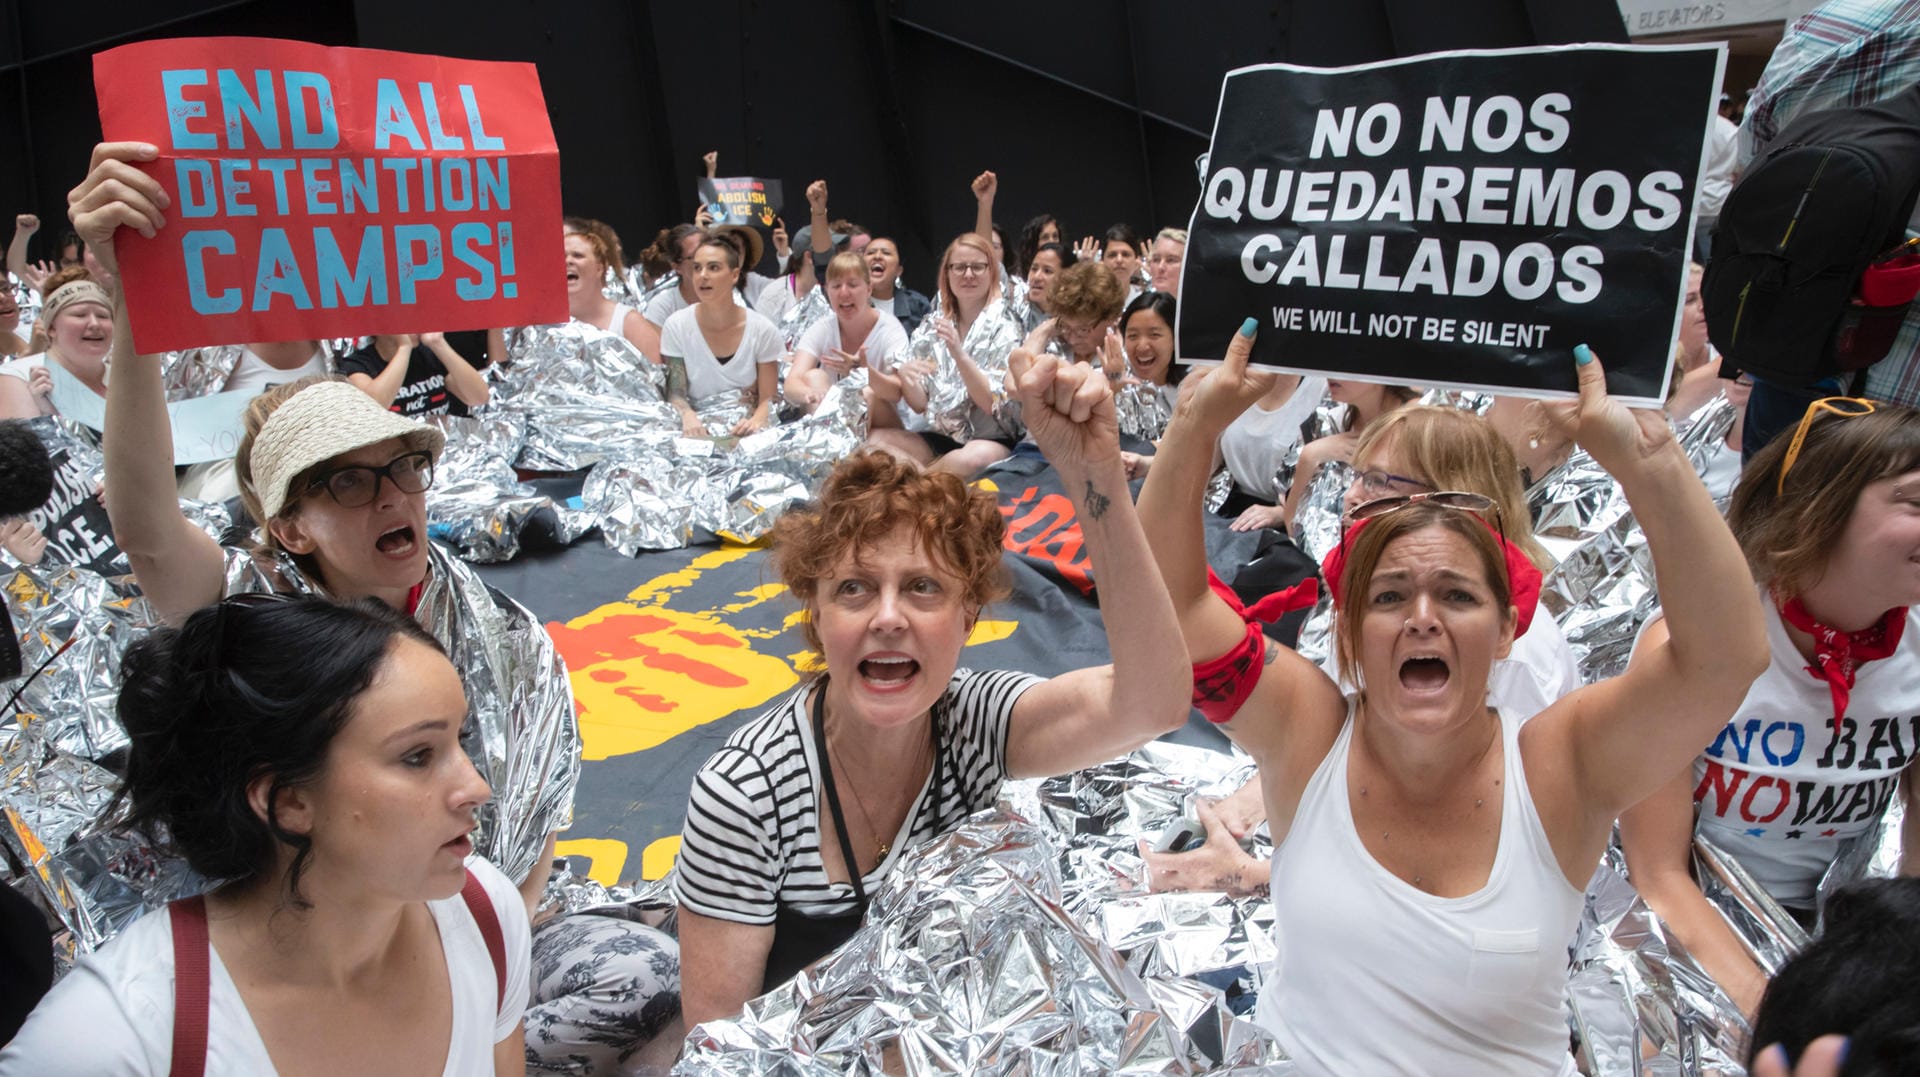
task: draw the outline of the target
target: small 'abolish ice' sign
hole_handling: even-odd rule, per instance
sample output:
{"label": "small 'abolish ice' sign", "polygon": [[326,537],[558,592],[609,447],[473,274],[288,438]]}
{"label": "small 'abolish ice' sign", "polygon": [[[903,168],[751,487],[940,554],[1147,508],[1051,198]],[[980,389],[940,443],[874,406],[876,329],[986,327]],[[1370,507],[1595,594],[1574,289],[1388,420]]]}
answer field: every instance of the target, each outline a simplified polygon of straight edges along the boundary
{"label": "small 'abolish ice' sign", "polygon": [[137,348],[143,353],[229,343],[484,328],[566,320],[557,151],[534,66],[338,48],[264,38],[151,40],[96,55],[95,82],[106,140],[153,142],[161,156],[144,165],[173,199],[166,227],[151,241],[124,229],[116,243]]}
{"label": "small 'abolish ice' sign", "polygon": [[1259,319],[1253,362],[1283,369],[1421,386],[1481,387],[1525,395],[1564,395],[1577,389],[1570,349],[1584,341],[1604,358],[1613,394],[1646,405],[1663,399],[1680,312],[1697,190],[1724,57],[1724,46],[1584,46],[1446,53],[1340,69],[1263,65],[1227,74],[1183,269],[1178,335],[1183,359],[1217,360],[1246,316]]}

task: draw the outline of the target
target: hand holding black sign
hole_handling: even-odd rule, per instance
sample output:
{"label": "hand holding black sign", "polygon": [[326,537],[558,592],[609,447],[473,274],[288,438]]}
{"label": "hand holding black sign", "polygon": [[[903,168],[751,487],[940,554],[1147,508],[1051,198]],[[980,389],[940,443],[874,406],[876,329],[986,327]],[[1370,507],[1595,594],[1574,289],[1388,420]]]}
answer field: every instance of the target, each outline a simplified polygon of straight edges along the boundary
{"label": "hand holding black sign", "polygon": [[1618,358],[1607,377],[1615,396],[1643,404],[1663,396],[1691,238],[1693,201],[1724,55],[1722,46],[1595,46],[1451,53],[1329,71],[1272,64],[1230,72],[1225,81],[1200,203],[1192,219],[1182,281],[1179,338],[1184,359],[1219,360],[1245,312],[1256,311],[1269,331],[1253,348],[1256,365],[1423,386],[1498,387],[1525,395],[1569,395],[1576,389],[1568,351],[1583,340]]}

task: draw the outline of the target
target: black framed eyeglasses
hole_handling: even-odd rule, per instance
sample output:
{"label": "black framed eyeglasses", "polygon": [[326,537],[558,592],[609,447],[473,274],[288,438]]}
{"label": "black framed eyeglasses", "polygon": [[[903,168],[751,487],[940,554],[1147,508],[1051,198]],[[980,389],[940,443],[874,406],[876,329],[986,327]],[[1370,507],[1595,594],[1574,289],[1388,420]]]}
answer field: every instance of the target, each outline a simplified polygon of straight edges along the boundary
{"label": "black framed eyeglasses", "polygon": [[432,454],[425,451],[415,451],[400,455],[384,466],[346,465],[334,468],[314,478],[306,487],[309,494],[324,489],[331,498],[342,507],[355,508],[369,504],[377,497],[382,480],[389,480],[403,493],[411,494],[423,492],[432,486],[434,464]]}

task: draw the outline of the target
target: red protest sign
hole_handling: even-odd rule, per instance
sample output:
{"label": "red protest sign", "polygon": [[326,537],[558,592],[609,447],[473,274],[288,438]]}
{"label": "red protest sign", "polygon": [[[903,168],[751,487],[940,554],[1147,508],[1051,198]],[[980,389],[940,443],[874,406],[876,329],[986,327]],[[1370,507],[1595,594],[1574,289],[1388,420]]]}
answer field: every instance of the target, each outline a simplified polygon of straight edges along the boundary
{"label": "red protest sign", "polygon": [[106,141],[149,141],[159,147],[159,160],[142,165],[174,200],[164,228],[151,240],[123,228],[115,243],[137,349],[146,353],[217,344],[501,327],[566,320],[558,155],[535,69],[531,64],[476,61],[253,38],[154,40],[97,54],[93,71]]}

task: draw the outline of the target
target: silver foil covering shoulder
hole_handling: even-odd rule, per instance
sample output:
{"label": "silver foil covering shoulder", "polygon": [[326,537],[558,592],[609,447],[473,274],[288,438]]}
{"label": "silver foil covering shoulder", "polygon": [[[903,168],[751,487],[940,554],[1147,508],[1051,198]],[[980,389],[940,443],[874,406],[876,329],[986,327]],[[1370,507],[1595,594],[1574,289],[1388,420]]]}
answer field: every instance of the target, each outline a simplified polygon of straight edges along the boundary
{"label": "silver foil covering shoulder", "polygon": [[1014,413],[1018,403],[1009,399],[1004,388],[1008,354],[1024,340],[1024,331],[1003,300],[998,299],[987,305],[975,319],[961,347],[986,376],[992,389],[993,407],[990,411],[975,407],[954,361],[935,330],[936,319],[931,315],[923,320],[910,339],[909,355],[932,362],[935,370],[929,385],[926,418],[931,429],[963,442],[976,437],[1018,437],[1024,432]]}
{"label": "silver foil covering shoulder", "polygon": [[[463,747],[492,790],[492,798],[479,810],[475,849],[513,879],[525,878],[539,857],[549,834],[569,826],[580,769],[580,740],[568,672],[544,627],[525,607],[486,585],[473,570],[437,544],[428,544],[430,570],[413,615],[439,641],[461,677],[467,697],[469,720],[460,733]],[[285,556],[270,564],[252,550],[228,550],[228,593],[268,590],[324,593]]]}
{"label": "silver foil covering shoulder", "polygon": [[787,985],[750,1002],[740,1019],[704,1023],[693,1030],[676,1074],[698,1075],[783,1073],[810,1077],[851,1073],[1140,1074],[1242,1074],[1291,1072],[1273,1041],[1249,1021],[1233,1016],[1218,988],[1166,973],[1143,975],[1072,911],[1060,871],[1060,851],[1044,828],[1012,812],[989,810],[912,852],[875,894],[865,924],[847,944]]}
{"label": "silver foil covering shoulder", "polygon": [[826,299],[823,287],[816,286],[803,298],[781,316],[778,327],[789,354],[796,347],[801,336],[814,324],[823,318],[832,316],[831,309]]}

